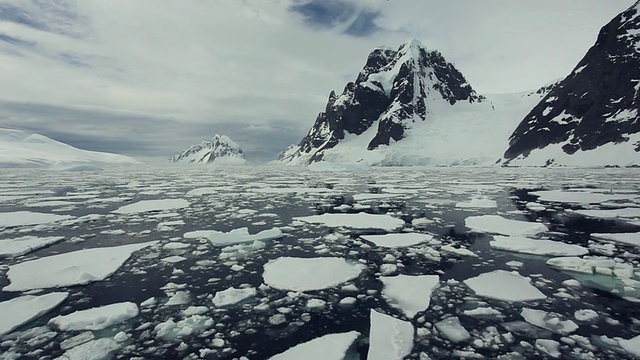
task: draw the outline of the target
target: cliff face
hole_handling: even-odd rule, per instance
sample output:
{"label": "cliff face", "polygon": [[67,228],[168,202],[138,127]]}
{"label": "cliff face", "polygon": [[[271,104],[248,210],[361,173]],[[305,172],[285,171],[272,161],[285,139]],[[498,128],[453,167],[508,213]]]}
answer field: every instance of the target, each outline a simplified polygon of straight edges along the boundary
{"label": "cliff face", "polygon": [[636,152],[640,151],[640,143],[634,134],[640,133],[640,1],[617,16],[601,29],[596,42],[567,78],[559,82],[523,120],[510,137],[509,146],[504,156],[508,163],[514,159],[523,159],[534,153],[551,145],[558,146],[567,155],[593,150],[606,145],[622,144],[636,141],[633,145]]}

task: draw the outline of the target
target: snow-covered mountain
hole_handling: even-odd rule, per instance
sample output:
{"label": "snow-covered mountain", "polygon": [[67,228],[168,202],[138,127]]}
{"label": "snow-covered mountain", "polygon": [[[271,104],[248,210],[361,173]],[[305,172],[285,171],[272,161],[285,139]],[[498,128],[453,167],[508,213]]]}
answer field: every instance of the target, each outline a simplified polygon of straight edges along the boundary
{"label": "snow-covered mountain", "polygon": [[640,165],[640,0],[616,17],[601,29],[595,44],[578,64],[569,76],[557,84],[523,120],[510,137],[508,149],[504,155],[505,163],[512,165],[541,165],[550,164],[584,166],[623,165]]}
{"label": "snow-covered mountain", "polygon": [[200,144],[191,146],[183,152],[174,156],[170,160],[173,162],[211,164],[235,164],[240,165],[246,163],[243,151],[240,146],[231,140],[228,136],[216,134],[211,141],[204,141]]}
{"label": "snow-covered mountain", "polygon": [[45,136],[23,131],[0,128],[0,167],[47,167],[65,169],[74,168],[79,169],[100,167],[106,165],[140,164],[137,160],[126,156],[108,153],[82,150],[61,142],[56,141]]}
{"label": "snow-covered mountain", "polygon": [[312,128],[298,145],[292,145],[281,153],[278,160],[285,163],[304,165],[320,161],[343,163],[361,163],[373,165],[435,165],[492,164],[502,157],[509,136],[517,124],[546,93],[546,89],[529,93],[487,96],[478,95],[460,72],[437,51],[429,50],[417,40],[410,40],[397,49],[379,48],[372,52],[355,82],[349,82],[341,95],[331,93],[325,111],[319,114]]}

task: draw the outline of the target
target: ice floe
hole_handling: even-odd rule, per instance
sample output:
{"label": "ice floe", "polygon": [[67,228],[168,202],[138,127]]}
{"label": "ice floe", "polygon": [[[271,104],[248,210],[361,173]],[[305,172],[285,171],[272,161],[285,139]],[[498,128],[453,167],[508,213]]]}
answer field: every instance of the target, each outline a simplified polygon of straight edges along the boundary
{"label": "ice floe", "polygon": [[561,335],[567,335],[577,330],[579,326],[574,322],[568,319],[564,319],[561,315],[540,310],[528,308],[524,308],[521,312],[521,315],[528,323]]}
{"label": "ice floe", "polygon": [[157,243],[157,241],[113,247],[85,249],[72,252],[49,256],[16,264],[10,266],[7,274],[10,284],[4,287],[3,291],[20,291],[33,289],[59,287],[85,284],[106,279],[119,269],[134,252]]}
{"label": "ice floe", "polygon": [[432,293],[439,285],[439,275],[425,275],[419,276],[399,275],[392,277],[380,277],[383,284],[382,294],[392,306],[396,307],[403,311],[408,318],[413,318],[418,312],[426,310],[429,306]]}
{"label": "ice floe", "polygon": [[72,216],[47,213],[41,213],[26,211],[18,211],[14,212],[6,212],[0,213],[0,229],[21,226],[46,224],[53,223],[73,218]]}
{"label": "ice floe", "polygon": [[418,233],[389,233],[391,234],[373,235],[361,235],[360,237],[365,240],[374,243],[376,246],[390,248],[406,247],[429,242],[433,239],[433,235]]}
{"label": "ice floe", "polygon": [[364,270],[365,266],[359,263],[346,261],[346,259],[333,257],[310,258],[282,257],[269,261],[264,267],[263,279],[265,283],[271,287],[283,290],[303,291],[318,290],[333,287],[357,277]]}
{"label": "ice floe", "polygon": [[410,354],[413,347],[414,326],[410,323],[378,312],[372,309],[370,312],[370,330],[369,341],[370,345],[367,357],[368,360],[378,360],[401,359]]}
{"label": "ice floe", "polygon": [[598,209],[576,210],[574,212],[581,215],[589,217],[608,219],[615,219],[620,218],[631,219],[635,219],[640,218],[640,208],[636,207],[631,208],[609,209]]}
{"label": "ice floe", "polygon": [[68,297],[69,293],[65,292],[55,292],[37,296],[31,295],[26,295],[11,299],[0,303],[0,314],[2,314],[2,321],[0,321],[0,336],[8,333],[20,326],[48,312],[59,305]]}
{"label": "ice floe", "polygon": [[51,319],[48,323],[63,331],[69,331],[88,330],[95,331],[104,329],[123,322],[138,316],[139,310],[137,304],[130,302],[122,302],[78,311],[65,315],[58,316]]}
{"label": "ice floe", "polygon": [[23,237],[0,240],[0,257],[4,256],[7,257],[17,257],[58,242],[65,238],[57,236],[53,237],[24,236]]}
{"label": "ice floe", "polygon": [[559,358],[561,355],[560,350],[559,352],[560,343],[554,340],[548,339],[536,339],[535,344],[535,348],[540,351],[554,358]]}
{"label": "ice floe", "polygon": [[92,340],[83,344],[79,345],[68,350],[60,357],[56,360],[104,360],[111,359],[114,352],[118,350],[120,347],[115,340],[108,338],[100,338],[102,339]]}
{"label": "ice floe", "polygon": [[580,256],[589,253],[588,249],[578,245],[549,240],[539,239],[532,239],[524,237],[514,236],[510,237],[498,236],[494,236],[490,242],[490,246],[496,249],[527,254],[551,256]]}
{"label": "ice floe", "polygon": [[159,200],[144,200],[131,204],[126,205],[119,208],[113,211],[113,213],[120,214],[134,214],[169,210],[180,209],[184,208],[189,207],[190,203],[184,199],[161,199]]}
{"label": "ice floe", "polygon": [[530,222],[508,219],[504,218],[498,215],[483,215],[481,216],[473,216],[465,219],[465,226],[474,231],[485,232],[494,234],[498,234],[510,236],[519,236],[534,235],[548,231],[547,226],[543,224],[534,222]]}
{"label": "ice floe", "polygon": [[502,270],[496,270],[491,272],[485,273],[475,277],[465,280],[464,283],[479,296],[500,300],[512,302],[520,302],[546,299],[546,295],[531,284],[530,280],[518,274]]}
{"label": "ice floe", "polygon": [[611,241],[636,246],[640,246],[640,231],[635,233],[592,233],[591,237],[595,239]]}
{"label": "ice floe", "polygon": [[454,206],[457,208],[497,208],[497,202],[484,196],[476,196],[466,202],[459,202]]}
{"label": "ice floe", "polygon": [[462,342],[469,340],[471,337],[470,333],[464,328],[457,317],[450,317],[443,320],[434,324],[434,325],[441,335],[450,341],[455,343]]}
{"label": "ice floe", "polygon": [[589,274],[597,274],[614,276],[622,278],[630,278],[634,277],[634,268],[632,265],[620,262],[617,262],[612,258],[596,256],[587,256],[583,257],[565,257],[553,258],[546,261],[547,265],[563,270]]}
{"label": "ice floe", "polygon": [[356,330],[344,333],[330,334],[297,345],[284,352],[269,358],[272,360],[297,360],[301,359],[310,360],[342,360],[346,358],[349,350],[355,341],[361,335]]}
{"label": "ice floe", "polygon": [[277,228],[261,231],[255,234],[250,234],[248,227],[244,227],[225,232],[210,230],[199,230],[185,233],[182,237],[189,239],[196,239],[200,238],[207,239],[215,246],[223,246],[248,242],[265,241],[277,239],[283,236],[283,232]]}
{"label": "ice floe", "polygon": [[225,290],[217,292],[212,300],[213,304],[218,307],[222,307],[236,304],[244,300],[255,296],[257,293],[256,289],[251,287],[247,288],[237,289],[232,287]]}
{"label": "ice floe", "polygon": [[585,191],[573,191],[551,190],[546,191],[540,191],[530,192],[529,194],[538,197],[538,201],[565,203],[592,204],[597,204],[608,201],[615,200],[624,200],[629,199],[630,195],[626,194],[600,193]]}
{"label": "ice floe", "polygon": [[403,227],[405,222],[401,219],[395,218],[389,215],[361,213],[351,214],[340,214],[326,213],[321,215],[315,215],[303,217],[295,217],[294,220],[296,220],[308,223],[321,224],[328,227],[343,227],[357,229],[378,229],[390,231]]}

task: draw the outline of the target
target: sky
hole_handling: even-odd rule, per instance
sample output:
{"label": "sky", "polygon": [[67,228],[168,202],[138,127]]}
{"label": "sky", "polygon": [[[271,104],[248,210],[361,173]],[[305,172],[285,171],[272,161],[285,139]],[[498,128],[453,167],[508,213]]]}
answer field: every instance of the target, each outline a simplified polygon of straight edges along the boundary
{"label": "sky", "polygon": [[273,160],[282,149],[301,140],[325,106],[330,91],[341,92],[347,82],[355,79],[370,52],[378,46],[396,47],[414,37],[428,48],[440,51],[448,61],[453,62],[479,94],[530,91],[568,74],[594,43],[600,28],[636,1],[625,0],[247,0],[0,0],[0,127],[32,131],[84,149],[125,154],[146,161],[161,161],[218,133],[228,135],[243,148],[251,163]]}

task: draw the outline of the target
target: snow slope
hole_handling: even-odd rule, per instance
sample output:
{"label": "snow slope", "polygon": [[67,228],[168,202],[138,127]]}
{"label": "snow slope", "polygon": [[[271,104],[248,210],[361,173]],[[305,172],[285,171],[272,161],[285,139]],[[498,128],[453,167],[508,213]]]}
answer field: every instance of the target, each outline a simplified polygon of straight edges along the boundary
{"label": "snow slope", "polygon": [[541,99],[540,94],[527,92],[516,94],[504,94],[486,95],[487,101],[477,103],[459,102],[453,105],[443,102],[430,103],[430,118],[414,123],[412,128],[405,131],[405,139],[385,145],[372,150],[367,150],[367,145],[375,134],[377,129],[375,125],[361,135],[347,135],[344,140],[333,148],[325,151],[323,161],[337,163],[361,163],[369,165],[396,166],[419,166],[492,165],[501,158],[510,135],[520,119]]}
{"label": "snow slope", "polygon": [[514,94],[483,96],[477,94],[459,71],[438,52],[427,48],[417,40],[411,40],[396,49],[376,49],[370,54],[366,64],[355,81],[348,83],[341,95],[331,94],[325,111],[319,114],[310,131],[300,143],[283,150],[278,159],[285,164],[306,165],[316,162],[391,166],[400,165],[443,166],[456,165],[491,165],[501,159],[510,135],[524,116],[532,109],[553,86],[546,87],[537,91]]}
{"label": "snow slope", "polygon": [[65,169],[66,168],[85,168],[98,167],[111,164],[123,165],[128,164],[140,164],[137,160],[126,156],[108,153],[83,150],[74,147],[54,140],[42,135],[16,130],[0,128],[0,167],[48,167]]}

